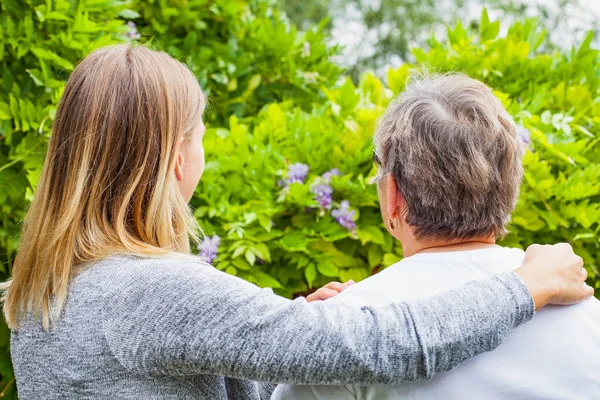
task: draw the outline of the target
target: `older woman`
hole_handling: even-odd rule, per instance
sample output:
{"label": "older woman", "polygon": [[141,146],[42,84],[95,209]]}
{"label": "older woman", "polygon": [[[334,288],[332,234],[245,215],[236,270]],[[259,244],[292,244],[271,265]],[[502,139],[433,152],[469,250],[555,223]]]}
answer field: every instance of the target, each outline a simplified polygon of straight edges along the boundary
{"label": "older woman", "polygon": [[[500,102],[484,84],[462,75],[446,75],[414,80],[398,100],[390,105],[375,136],[376,161],[380,166],[377,178],[383,217],[390,234],[401,242],[405,258],[377,275],[352,286],[329,303],[352,307],[363,305],[377,306],[392,301],[414,301],[516,268],[522,263],[525,254],[522,250],[497,246],[495,240],[503,235],[518,196],[523,170],[521,160],[523,148],[512,121]],[[543,309],[534,321],[514,330],[502,346],[490,353],[483,354],[428,382],[410,383],[398,386],[279,387],[273,397],[277,399],[487,399],[600,399],[600,301],[592,299],[572,307]]]}
{"label": "older woman", "polygon": [[206,100],[195,78],[185,66],[163,53],[125,45],[98,50],[81,62],[67,82],[57,113],[40,183],[27,216],[4,305],[6,319],[12,331],[11,350],[20,399],[110,398],[129,399],[256,399],[270,396],[273,385],[250,380],[316,384],[349,383],[397,383],[432,376],[474,355],[495,348],[513,328],[532,318],[535,306],[581,300],[592,293],[583,283],[582,262],[567,245],[533,249],[517,274],[510,271],[429,300],[362,309],[287,299],[221,272],[191,256],[189,239],[199,231],[187,205],[203,172],[204,162],[202,115]]}

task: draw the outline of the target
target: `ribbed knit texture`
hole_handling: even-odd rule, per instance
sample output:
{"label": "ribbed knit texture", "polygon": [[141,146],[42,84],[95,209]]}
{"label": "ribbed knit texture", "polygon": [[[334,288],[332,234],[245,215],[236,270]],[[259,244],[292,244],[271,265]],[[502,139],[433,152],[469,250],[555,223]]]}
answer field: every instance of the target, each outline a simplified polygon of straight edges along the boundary
{"label": "ribbed knit texture", "polygon": [[430,378],[434,373],[450,369],[470,357],[498,346],[511,329],[532,318],[534,311],[533,301],[525,285],[514,272],[503,274],[487,281],[471,283],[458,290],[423,301],[391,304],[384,307],[349,308],[324,302],[308,303],[302,298],[291,301],[200,262],[177,259],[152,259],[127,256],[114,256],[91,265],[75,277],[71,285],[65,310],[50,332],[43,331],[40,323],[28,319],[11,337],[11,350],[20,399],[108,398],[136,399],[267,399],[274,388],[270,382],[308,384],[397,384],[410,380]]}

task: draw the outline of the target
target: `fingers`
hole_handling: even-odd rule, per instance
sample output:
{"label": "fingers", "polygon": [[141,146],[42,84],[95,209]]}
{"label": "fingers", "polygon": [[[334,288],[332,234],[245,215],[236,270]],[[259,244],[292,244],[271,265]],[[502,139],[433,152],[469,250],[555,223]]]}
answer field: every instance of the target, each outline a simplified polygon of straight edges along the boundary
{"label": "fingers", "polygon": [[327,284],[313,293],[307,296],[306,299],[309,302],[314,301],[325,300],[334,297],[355,283],[353,280],[350,280],[345,283],[335,282],[331,282]]}
{"label": "fingers", "polygon": [[564,248],[564,250],[573,252],[572,244],[566,242],[562,242],[555,245],[560,248]]}
{"label": "fingers", "polygon": [[324,288],[325,288],[334,290],[338,292],[338,293],[342,291],[347,288],[347,285],[339,282],[331,282],[324,286]]}
{"label": "fingers", "polygon": [[595,292],[594,288],[591,287],[586,284],[584,288],[584,298],[589,298],[593,296]]}
{"label": "fingers", "polygon": [[335,290],[327,288],[328,287],[322,287],[312,294],[308,296],[306,298],[308,302],[321,300],[325,300],[336,296],[340,293],[339,292]]}

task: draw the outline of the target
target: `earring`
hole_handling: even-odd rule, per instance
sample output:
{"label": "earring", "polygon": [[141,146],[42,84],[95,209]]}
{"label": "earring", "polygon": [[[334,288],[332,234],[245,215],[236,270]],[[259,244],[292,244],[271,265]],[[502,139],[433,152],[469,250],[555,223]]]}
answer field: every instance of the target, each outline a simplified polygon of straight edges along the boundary
{"label": "earring", "polygon": [[388,224],[391,230],[393,231],[395,228],[394,224],[392,219],[391,218],[388,220]]}

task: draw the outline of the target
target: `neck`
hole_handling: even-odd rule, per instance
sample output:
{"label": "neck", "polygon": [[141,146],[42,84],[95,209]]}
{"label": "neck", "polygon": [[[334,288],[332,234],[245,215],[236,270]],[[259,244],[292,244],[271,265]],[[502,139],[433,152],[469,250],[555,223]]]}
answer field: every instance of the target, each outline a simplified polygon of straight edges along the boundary
{"label": "neck", "polygon": [[483,248],[496,247],[495,241],[495,237],[462,239],[458,240],[418,240],[411,235],[411,240],[402,240],[403,253],[406,258],[418,253],[440,252],[461,251],[474,250]]}

